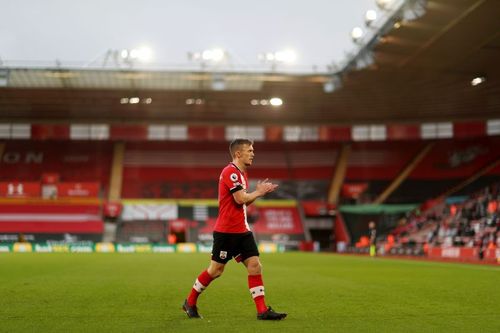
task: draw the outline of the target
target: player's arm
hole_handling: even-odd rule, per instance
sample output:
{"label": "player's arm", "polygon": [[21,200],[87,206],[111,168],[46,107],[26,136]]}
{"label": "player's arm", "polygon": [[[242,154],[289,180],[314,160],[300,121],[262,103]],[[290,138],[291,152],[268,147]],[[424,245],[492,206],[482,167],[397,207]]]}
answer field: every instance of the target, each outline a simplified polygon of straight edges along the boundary
{"label": "player's arm", "polygon": [[245,190],[243,188],[233,193],[234,200],[239,204],[244,204],[249,205],[255,201],[258,198],[262,197],[268,193],[272,192],[279,186],[270,182],[266,178],[263,182],[259,181],[254,191],[249,193]]}

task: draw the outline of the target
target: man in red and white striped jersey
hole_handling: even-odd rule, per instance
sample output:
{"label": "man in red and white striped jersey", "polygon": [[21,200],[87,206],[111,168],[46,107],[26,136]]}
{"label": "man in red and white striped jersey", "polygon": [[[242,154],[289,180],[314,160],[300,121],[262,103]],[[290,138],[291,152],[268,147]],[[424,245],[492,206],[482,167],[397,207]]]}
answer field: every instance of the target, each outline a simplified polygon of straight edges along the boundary
{"label": "man in red and white striped jersey", "polygon": [[233,161],[222,170],[219,180],[219,213],[213,232],[214,241],[210,266],[198,276],[188,297],[183,304],[183,309],[190,318],[200,318],[197,307],[197,298],[210,282],[221,275],[227,262],[233,258],[238,262],[243,262],[248,272],[248,283],[249,289],[257,308],[257,319],[264,320],[280,320],[286,317],[286,313],[275,312],[271,307],[266,306],[264,295],[264,285],[261,273],[261,265],[257,246],[247,221],[246,207],[257,199],[275,190],[278,186],[266,180],[258,182],[255,191],[248,192],[248,181],[246,170],[252,164],[254,156],[253,141],[246,139],[235,139],[230,143],[229,150]]}

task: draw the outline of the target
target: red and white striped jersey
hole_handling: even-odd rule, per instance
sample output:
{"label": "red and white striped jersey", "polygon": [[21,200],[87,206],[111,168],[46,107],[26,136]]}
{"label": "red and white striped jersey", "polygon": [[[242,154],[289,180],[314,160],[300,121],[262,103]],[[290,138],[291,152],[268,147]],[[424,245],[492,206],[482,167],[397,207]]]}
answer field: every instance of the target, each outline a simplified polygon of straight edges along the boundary
{"label": "red and white striped jersey", "polygon": [[229,163],[222,171],[219,180],[219,192],[218,196],[219,204],[219,214],[214,229],[214,231],[226,233],[245,233],[251,230],[250,229],[247,221],[246,204],[239,204],[234,200],[233,193],[242,190],[246,191],[248,182],[246,173],[241,171],[235,164]]}

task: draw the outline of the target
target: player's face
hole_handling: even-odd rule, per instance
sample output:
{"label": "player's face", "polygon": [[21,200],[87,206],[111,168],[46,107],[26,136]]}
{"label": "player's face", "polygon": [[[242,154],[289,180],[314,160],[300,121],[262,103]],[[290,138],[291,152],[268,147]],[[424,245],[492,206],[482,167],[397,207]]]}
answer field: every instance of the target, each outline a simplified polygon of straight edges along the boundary
{"label": "player's face", "polygon": [[253,165],[252,164],[254,156],[254,150],[252,145],[243,145],[241,150],[240,151],[240,160],[247,166]]}

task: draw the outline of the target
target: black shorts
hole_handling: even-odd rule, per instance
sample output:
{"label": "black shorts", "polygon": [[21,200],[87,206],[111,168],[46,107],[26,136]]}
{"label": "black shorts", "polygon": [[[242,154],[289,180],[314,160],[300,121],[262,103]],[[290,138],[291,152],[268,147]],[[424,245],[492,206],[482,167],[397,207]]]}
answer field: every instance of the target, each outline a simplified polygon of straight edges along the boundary
{"label": "black shorts", "polygon": [[225,264],[234,257],[237,262],[243,261],[252,256],[259,256],[258,249],[252,232],[242,233],[223,233],[214,231],[213,236],[214,240],[212,252],[212,260],[213,260],[219,263]]}

